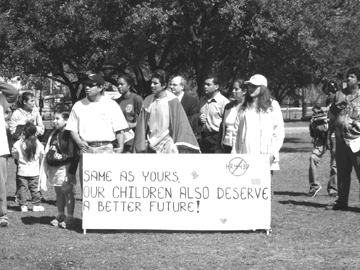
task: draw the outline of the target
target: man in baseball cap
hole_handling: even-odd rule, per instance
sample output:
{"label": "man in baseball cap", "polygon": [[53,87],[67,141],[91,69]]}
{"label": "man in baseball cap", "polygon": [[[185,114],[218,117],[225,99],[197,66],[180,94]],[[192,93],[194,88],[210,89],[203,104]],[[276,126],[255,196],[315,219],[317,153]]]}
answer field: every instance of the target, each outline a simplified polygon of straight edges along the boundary
{"label": "man in baseball cap", "polygon": [[[74,141],[78,146],[82,153],[89,153],[93,154],[102,153],[120,153],[123,151],[124,139],[124,131],[129,127],[121,109],[115,101],[103,95],[103,92],[105,88],[105,82],[102,76],[98,74],[90,74],[87,79],[83,82],[85,85],[86,97],[76,102],[72,108],[69,118],[66,125],[66,130],[69,130]],[[82,172],[82,154],[80,158],[79,168]],[[114,149],[112,142],[116,141],[119,148]],[[80,174],[80,182],[82,188],[82,174]]]}
{"label": "man in baseball cap", "polygon": [[105,83],[104,79],[103,78],[100,74],[90,74],[84,82],[86,85],[93,84],[97,84],[104,85]]}

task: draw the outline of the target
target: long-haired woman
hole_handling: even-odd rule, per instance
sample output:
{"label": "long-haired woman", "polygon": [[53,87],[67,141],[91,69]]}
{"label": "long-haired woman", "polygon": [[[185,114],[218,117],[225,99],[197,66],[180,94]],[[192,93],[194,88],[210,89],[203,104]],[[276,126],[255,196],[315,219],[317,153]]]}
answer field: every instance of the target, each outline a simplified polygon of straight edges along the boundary
{"label": "long-haired woman", "polygon": [[245,154],[265,154],[269,155],[271,171],[275,170],[279,170],[279,151],[283,143],[284,137],[284,124],[281,110],[277,101],[272,98],[269,90],[267,87],[267,79],[258,73],[250,78],[250,80],[245,82],[247,89],[244,102],[241,107],[235,122],[233,136],[232,153]]}

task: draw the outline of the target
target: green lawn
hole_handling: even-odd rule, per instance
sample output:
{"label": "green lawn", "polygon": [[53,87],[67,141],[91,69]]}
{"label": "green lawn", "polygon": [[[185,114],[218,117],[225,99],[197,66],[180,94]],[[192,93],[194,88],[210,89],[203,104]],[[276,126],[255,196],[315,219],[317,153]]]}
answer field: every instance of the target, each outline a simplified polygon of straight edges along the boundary
{"label": "green lawn", "polygon": [[[288,133],[281,154],[281,171],[274,174],[273,185],[275,194],[272,204],[272,233],[268,235],[261,231],[251,232],[174,232],[152,231],[89,231],[84,236],[80,225],[74,230],[65,230],[52,227],[49,224],[56,212],[54,191],[44,192],[46,211],[41,213],[21,213],[12,198],[15,190],[13,161],[9,160],[10,172],[7,185],[9,216],[11,224],[9,228],[0,228],[0,253],[1,269],[210,269],[360,269],[360,236],[359,223],[360,219],[359,184],[354,175],[349,202],[350,206],[349,211],[324,211],[325,206],[335,200],[327,196],[325,185],[329,172],[329,153],[325,155],[320,166],[321,183],[324,187],[315,198],[305,197],[308,190],[308,161],[312,146],[308,132]],[[77,197],[76,212],[77,221],[81,224],[81,203],[78,191]],[[292,122],[294,126],[307,126],[307,122]]]}

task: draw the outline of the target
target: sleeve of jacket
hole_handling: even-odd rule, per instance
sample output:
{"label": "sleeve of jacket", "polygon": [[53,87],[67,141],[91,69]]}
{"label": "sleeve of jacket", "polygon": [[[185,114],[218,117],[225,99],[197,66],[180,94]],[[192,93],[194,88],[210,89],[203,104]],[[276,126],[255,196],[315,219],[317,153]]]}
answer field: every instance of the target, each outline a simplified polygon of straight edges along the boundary
{"label": "sleeve of jacket", "polygon": [[136,153],[145,153],[146,151],[146,128],[147,122],[146,118],[147,114],[146,110],[143,107],[142,109],[137,120],[137,124],[136,126],[132,149],[131,152]]}
{"label": "sleeve of jacket", "polygon": [[143,99],[140,97],[142,96],[136,95],[134,100],[135,102],[134,101],[135,105],[134,103],[135,107],[134,105],[135,117],[136,121],[140,114],[141,110],[143,106]]}
{"label": "sleeve of jacket", "polygon": [[217,142],[216,151],[219,152],[225,152],[223,151],[222,142],[224,129],[223,124],[224,126],[224,120],[225,112],[222,117],[222,121],[219,128],[218,138]]}
{"label": "sleeve of jacket", "polygon": [[12,103],[15,102],[18,95],[18,90],[13,86],[7,83],[0,81],[0,90],[4,95],[8,103]]}
{"label": "sleeve of jacket", "polygon": [[272,105],[274,109],[274,118],[273,127],[274,125],[273,134],[271,148],[271,152],[274,156],[276,161],[280,160],[279,159],[279,152],[281,147],[282,147],[285,135],[284,125],[281,108],[280,107],[277,101],[273,100]]}
{"label": "sleeve of jacket", "polygon": [[196,152],[200,152],[200,148],[197,141],[193,131],[191,127],[186,114],[182,106],[178,100],[174,99],[169,102],[170,115],[171,119],[171,135],[173,139],[175,144],[178,148],[180,147],[190,149]]}

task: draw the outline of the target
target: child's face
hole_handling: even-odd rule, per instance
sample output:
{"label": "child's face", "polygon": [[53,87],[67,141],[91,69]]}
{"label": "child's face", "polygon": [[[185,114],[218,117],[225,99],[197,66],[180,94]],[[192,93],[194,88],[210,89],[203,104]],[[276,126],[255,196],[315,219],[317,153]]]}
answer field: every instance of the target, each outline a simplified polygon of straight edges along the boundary
{"label": "child's face", "polygon": [[61,114],[57,113],[56,112],[54,122],[56,130],[57,129],[61,129],[66,126],[67,120],[68,119],[64,119]]}

